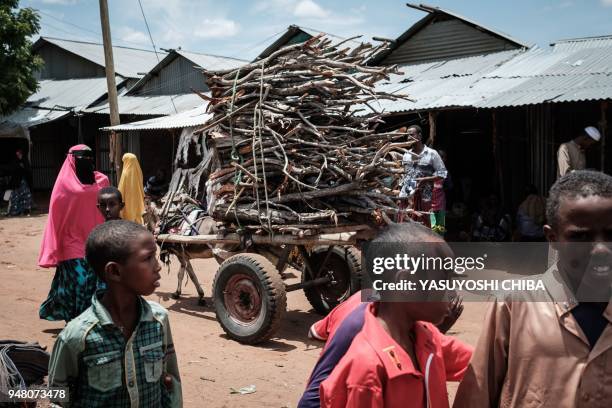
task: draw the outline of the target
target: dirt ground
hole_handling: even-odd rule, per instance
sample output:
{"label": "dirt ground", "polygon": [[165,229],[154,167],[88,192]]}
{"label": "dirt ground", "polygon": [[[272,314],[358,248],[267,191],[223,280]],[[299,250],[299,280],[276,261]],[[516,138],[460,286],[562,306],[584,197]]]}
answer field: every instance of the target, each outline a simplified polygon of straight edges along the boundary
{"label": "dirt ground", "polygon": [[[158,302],[170,311],[170,320],[179,361],[185,407],[296,407],[311,370],[321,350],[321,344],[308,339],[306,334],[310,325],[321,317],[315,314],[301,291],[288,293],[288,309],[276,338],[256,346],[245,346],[228,339],[217,322],[212,308],[198,306],[195,288],[189,283],[183,290],[183,297],[176,301],[169,296],[177,286],[176,273],[178,262],[173,262],[169,273],[164,268],[160,289],[148,298]],[[57,335],[63,326],[63,322],[49,322],[38,319],[38,306],[46,298],[55,270],[36,267],[40,241],[46,220],[46,215],[36,215],[30,217],[0,218],[0,338],[39,342],[48,346],[49,352]],[[483,304],[468,303],[461,318],[449,333],[472,345],[477,339],[484,313]],[[214,260],[194,260],[193,265],[208,297],[217,265]],[[247,395],[232,394],[231,389],[237,389],[254,384],[257,392]],[[454,396],[456,384],[450,383],[449,388],[450,399]]]}

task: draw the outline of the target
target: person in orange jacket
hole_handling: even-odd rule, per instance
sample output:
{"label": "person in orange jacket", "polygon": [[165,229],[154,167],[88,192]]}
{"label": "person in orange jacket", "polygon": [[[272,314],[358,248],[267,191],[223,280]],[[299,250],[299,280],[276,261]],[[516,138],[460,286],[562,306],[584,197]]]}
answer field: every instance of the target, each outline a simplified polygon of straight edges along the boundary
{"label": "person in orange jacket", "polygon": [[[449,302],[428,298],[428,293],[413,294],[409,302],[401,294],[381,292],[381,300],[365,305],[363,327],[353,340],[349,348],[326,380],[320,384],[320,407],[403,407],[449,407],[446,381],[460,381],[467,368],[473,349],[469,346],[452,337],[443,335],[435,325],[443,320],[449,309]],[[415,223],[390,226],[371,243],[401,243],[406,246],[402,249],[409,254],[447,257],[453,255],[443,239],[427,228]],[[397,281],[408,278],[409,271],[402,270],[398,271],[385,271],[385,281]],[[439,271],[439,278],[443,278],[444,272]]]}

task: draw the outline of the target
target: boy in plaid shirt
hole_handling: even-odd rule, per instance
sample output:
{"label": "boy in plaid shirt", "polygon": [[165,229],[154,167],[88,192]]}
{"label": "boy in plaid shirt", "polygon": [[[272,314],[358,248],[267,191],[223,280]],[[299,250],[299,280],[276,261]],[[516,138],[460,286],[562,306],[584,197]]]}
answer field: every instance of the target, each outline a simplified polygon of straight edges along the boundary
{"label": "boy in plaid shirt", "polygon": [[156,257],[157,248],[153,236],[142,226],[129,221],[115,220],[97,226],[90,234],[86,246],[86,258],[100,278],[107,283],[108,289],[93,295],[92,306],[68,324],[58,337],[52,353],[49,370],[49,385],[69,387],[69,407],[182,407],[182,399],[180,377],[169,324],[167,311],[157,303],[144,300],[142,296],[150,295],[159,285],[161,267]]}

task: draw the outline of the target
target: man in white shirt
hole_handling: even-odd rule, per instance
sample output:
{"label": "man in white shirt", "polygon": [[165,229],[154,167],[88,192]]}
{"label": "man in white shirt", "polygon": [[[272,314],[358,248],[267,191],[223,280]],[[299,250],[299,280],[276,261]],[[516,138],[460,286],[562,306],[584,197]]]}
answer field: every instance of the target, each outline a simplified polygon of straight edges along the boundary
{"label": "man in white shirt", "polygon": [[590,126],[584,129],[581,135],[568,142],[561,144],[557,154],[558,160],[557,179],[574,170],[582,170],[586,168],[586,160],[585,151],[601,139],[601,135],[597,128]]}
{"label": "man in white shirt", "polygon": [[437,151],[426,146],[422,140],[422,131],[419,125],[408,126],[407,133],[409,137],[417,141],[408,152],[405,153],[402,159],[402,163],[405,169],[405,178],[398,198],[406,198],[413,197],[413,209],[419,211],[430,211],[431,207],[433,186],[434,182],[440,180],[444,180],[447,175],[447,171],[443,161]]}

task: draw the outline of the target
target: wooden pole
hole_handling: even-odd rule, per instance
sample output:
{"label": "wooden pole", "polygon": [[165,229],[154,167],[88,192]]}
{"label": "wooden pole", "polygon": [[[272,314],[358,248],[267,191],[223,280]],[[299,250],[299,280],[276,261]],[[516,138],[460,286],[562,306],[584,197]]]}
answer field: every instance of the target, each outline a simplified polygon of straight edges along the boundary
{"label": "wooden pole", "polygon": [[436,131],[436,122],[437,112],[429,111],[428,115],[429,127],[429,136],[426,144],[430,147],[433,147],[434,141],[435,143]]}
{"label": "wooden pole", "polygon": [[601,101],[600,108],[601,115],[599,123],[598,123],[601,134],[600,155],[600,161],[601,171],[605,173],[605,157],[606,147],[607,125],[607,115],[608,101]]}
{"label": "wooden pole", "polygon": [[[107,82],[109,107],[110,111],[110,125],[113,126],[120,124],[115,76],[113,53],[107,0],[99,0],[101,25],[103,38],[103,42],[105,62],[105,70]],[[111,164],[115,168],[117,176],[117,183],[120,178],[121,172],[121,162],[122,150],[121,135],[115,132],[110,132],[109,153]]]}
{"label": "wooden pole", "polygon": [[492,122],[492,146],[493,154],[495,165],[497,178],[496,182],[496,186],[499,192],[500,199],[504,206],[506,205],[505,201],[505,197],[503,177],[503,169],[501,161],[500,146],[497,128],[497,116],[495,111],[493,109],[491,118]]}

